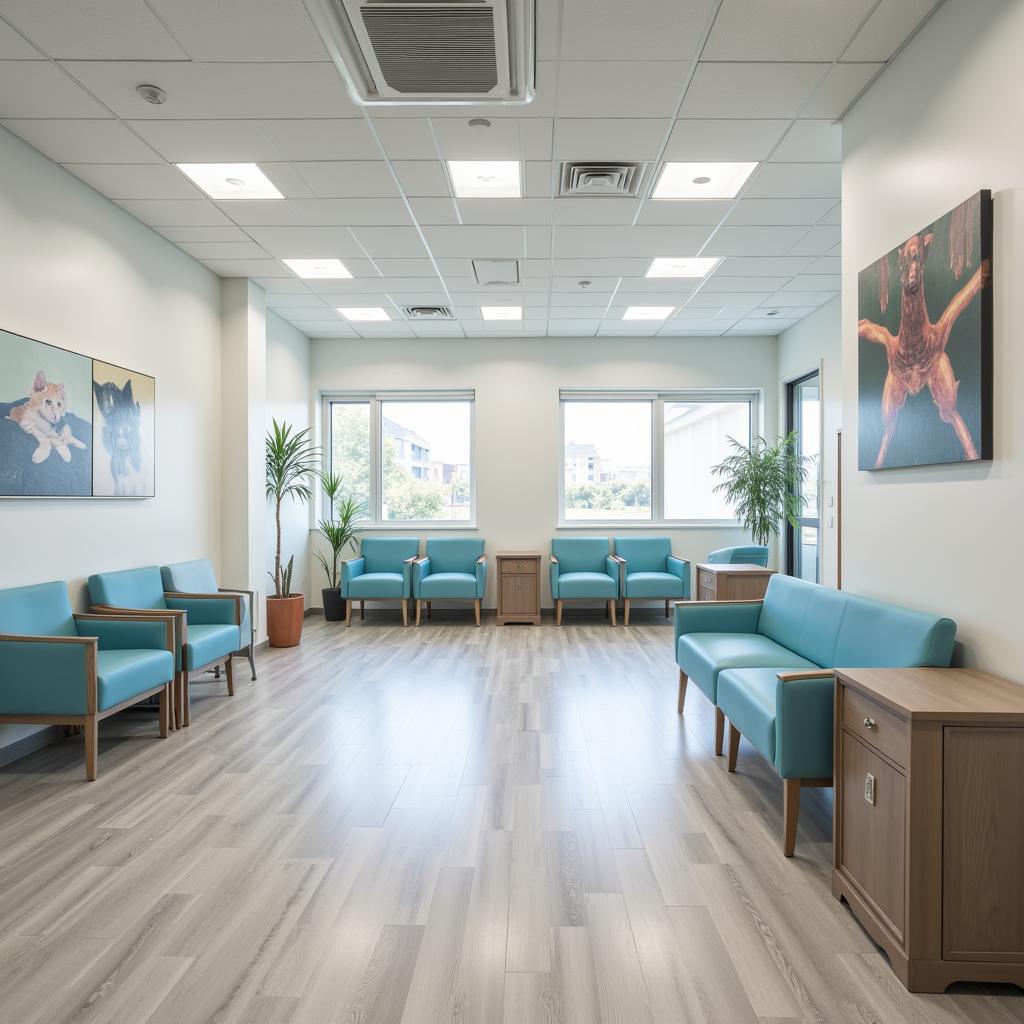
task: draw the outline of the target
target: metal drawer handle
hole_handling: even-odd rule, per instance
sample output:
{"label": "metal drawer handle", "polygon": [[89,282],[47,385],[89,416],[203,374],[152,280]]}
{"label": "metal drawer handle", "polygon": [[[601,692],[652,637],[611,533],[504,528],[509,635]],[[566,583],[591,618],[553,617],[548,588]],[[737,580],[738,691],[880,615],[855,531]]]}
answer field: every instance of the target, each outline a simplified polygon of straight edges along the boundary
{"label": "metal drawer handle", "polygon": [[876,723],[874,719],[870,717],[865,717],[863,721],[864,726],[869,729],[876,729]]}
{"label": "metal drawer handle", "polygon": [[516,568],[518,569],[522,569],[523,566],[521,562],[517,562],[516,564]]}

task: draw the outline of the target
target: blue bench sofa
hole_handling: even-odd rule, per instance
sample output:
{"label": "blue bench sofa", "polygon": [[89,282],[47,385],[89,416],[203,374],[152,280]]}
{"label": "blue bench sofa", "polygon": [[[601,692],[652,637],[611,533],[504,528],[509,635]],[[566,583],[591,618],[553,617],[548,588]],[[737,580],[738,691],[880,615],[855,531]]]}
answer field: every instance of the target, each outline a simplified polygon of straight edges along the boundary
{"label": "blue bench sofa", "polygon": [[948,667],[952,656],[956,627],[954,621],[845,593],[786,576],[772,576],[763,601],[713,602],[683,602],[676,604],[675,639],[679,678],[678,711],[682,714],[689,680],[715,704],[715,753],[722,754],[725,718],[730,722],[729,771],[734,770],[740,735],[746,738],[784,780],[784,854],[793,855],[802,787],[833,785],[833,667]]}

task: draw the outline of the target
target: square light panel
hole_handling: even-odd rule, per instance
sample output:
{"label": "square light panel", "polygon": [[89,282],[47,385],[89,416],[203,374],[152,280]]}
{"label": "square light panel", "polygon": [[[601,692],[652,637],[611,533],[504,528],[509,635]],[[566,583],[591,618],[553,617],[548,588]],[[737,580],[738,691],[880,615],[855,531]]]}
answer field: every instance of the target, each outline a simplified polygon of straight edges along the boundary
{"label": "square light panel", "polygon": [[519,161],[448,161],[448,167],[456,197],[463,198],[522,198]]}
{"label": "square light panel", "polygon": [[703,278],[721,262],[721,258],[688,257],[684,258],[658,257],[653,260],[645,275],[648,278]]}
{"label": "square light panel", "polygon": [[666,162],[651,197],[655,200],[707,199],[730,199],[735,197],[757,166],[757,162]]}
{"label": "square light panel", "polygon": [[378,307],[340,307],[336,309],[344,318],[350,321],[388,321],[391,319],[385,309]]}
{"label": "square light panel", "polygon": [[255,163],[178,163],[176,167],[214,200],[284,199],[282,194]]}
{"label": "square light panel", "polygon": [[675,307],[651,306],[630,306],[625,311],[622,318],[624,320],[640,320],[657,321],[666,319],[673,312]]}
{"label": "square light panel", "polygon": [[483,320],[494,320],[517,321],[522,319],[522,306],[480,306],[481,312]]}
{"label": "square light panel", "polygon": [[353,276],[339,259],[284,259],[281,261],[300,278],[309,279],[325,278],[330,279],[348,279]]}

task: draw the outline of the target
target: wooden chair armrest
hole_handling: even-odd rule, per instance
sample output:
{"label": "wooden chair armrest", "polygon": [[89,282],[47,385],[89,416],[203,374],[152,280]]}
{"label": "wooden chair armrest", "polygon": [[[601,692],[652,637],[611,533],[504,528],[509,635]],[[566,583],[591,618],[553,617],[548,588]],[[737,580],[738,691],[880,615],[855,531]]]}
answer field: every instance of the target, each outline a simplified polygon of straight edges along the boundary
{"label": "wooden chair armrest", "polygon": [[241,626],[243,612],[243,599],[240,593],[231,594],[218,591],[218,593],[165,592],[165,598],[196,600],[225,600],[233,598],[235,602],[235,625]]}
{"label": "wooden chair armrest", "polygon": [[777,677],[780,682],[785,682],[812,679],[821,678],[828,678],[834,676],[834,671],[830,669],[817,669],[815,670],[802,670],[786,671],[777,673]]}
{"label": "wooden chair armrest", "polygon": [[173,656],[176,652],[174,636],[175,632],[176,620],[172,611],[168,610],[164,613],[120,615],[110,614],[81,614],[75,613],[73,617],[76,623],[93,621],[149,623],[155,621],[163,621],[166,628],[166,648]]}
{"label": "wooden chair armrest", "polygon": [[611,554],[613,555],[608,556],[614,561],[620,564],[625,564],[626,560],[623,557],[616,554]]}
{"label": "wooden chair armrest", "polygon": [[412,564],[420,560],[421,556],[412,556],[404,560],[402,564]]}
{"label": "wooden chair armrest", "polygon": [[97,639],[93,637],[65,636],[10,634],[0,634],[0,642],[50,643],[59,644],[74,644],[93,645],[97,643]]}
{"label": "wooden chair armrest", "polygon": [[243,588],[231,587],[218,587],[218,593],[225,594],[238,593],[247,595],[251,598],[255,598],[255,591]]}
{"label": "wooden chair armrest", "polygon": [[108,615],[116,617],[125,614],[141,616],[148,616],[184,618],[187,613],[182,609],[142,609],[105,605],[95,605],[90,605],[90,613],[100,615]]}
{"label": "wooden chair armrest", "polygon": [[478,565],[486,563],[486,555],[481,555],[476,561],[477,566]]}
{"label": "wooden chair armrest", "polygon": [[558,560],[556,556],[552,555],[551,554],[550,559],[551,564],[558,564]]}

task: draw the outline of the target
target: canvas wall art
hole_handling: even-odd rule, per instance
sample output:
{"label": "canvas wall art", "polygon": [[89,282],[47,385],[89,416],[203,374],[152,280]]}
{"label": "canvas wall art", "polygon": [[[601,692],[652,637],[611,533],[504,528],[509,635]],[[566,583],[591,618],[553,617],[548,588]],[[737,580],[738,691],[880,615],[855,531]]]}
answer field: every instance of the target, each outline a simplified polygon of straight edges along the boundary
{"label": "canvas wall art", "polygon": [[979,192],[860,272],[858,282],[859,343],[859,469],[868,470],[983,460],[992,458],[992,194],[986,190]]}
{"label": "canvas wall art", "polygon": [[146,375],[96,360],[93,364],[92,382],[95,447],[93,465],[93,496],[152,497],[155,491],[154,443],[155,425],[155,379]]}

